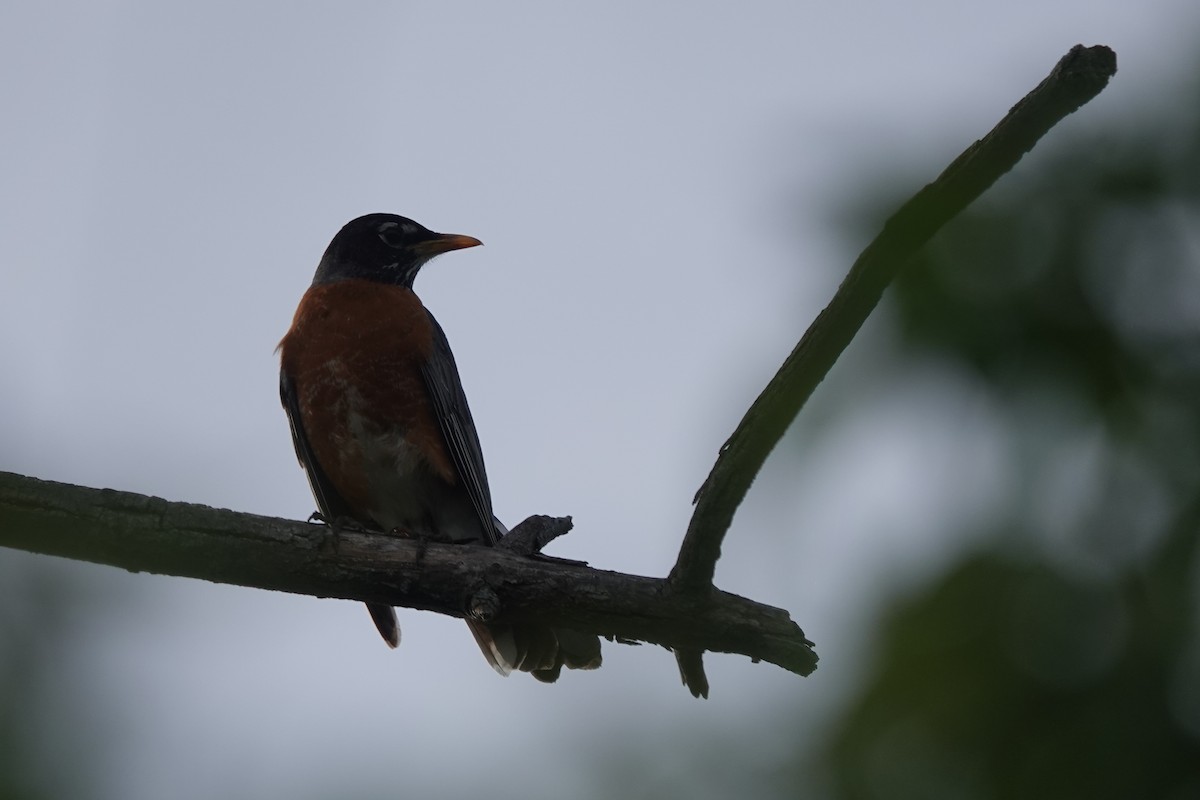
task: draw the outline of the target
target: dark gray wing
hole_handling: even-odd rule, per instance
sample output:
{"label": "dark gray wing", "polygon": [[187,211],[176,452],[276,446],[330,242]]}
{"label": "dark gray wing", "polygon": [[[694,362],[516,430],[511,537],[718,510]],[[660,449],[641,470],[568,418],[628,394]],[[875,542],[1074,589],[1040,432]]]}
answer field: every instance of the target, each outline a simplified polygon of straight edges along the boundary
{"label": "dark gray wing", "polygon": [[433,315],[429,314],[434,333],[433,354],[421,370],[423,378],[432,400],[435,412],[453,464],[469,496],[490,544],[495,544],[502,534],[503,529],[495,518],[478,434],[470,412],[453,355],[443,330]]}
{"label": "dark gray wing", "polygon": [[287,415],[297,457],[307,476],[320,513],[328,524],[333,524],[338,520],[348,519],[352,517],[351,510],[348,505],[337,492],[318,464],[304,430],[299,407],[299,403],[294,384],[285,370],[281,369],[280,376],[280,391],[281,401]]}

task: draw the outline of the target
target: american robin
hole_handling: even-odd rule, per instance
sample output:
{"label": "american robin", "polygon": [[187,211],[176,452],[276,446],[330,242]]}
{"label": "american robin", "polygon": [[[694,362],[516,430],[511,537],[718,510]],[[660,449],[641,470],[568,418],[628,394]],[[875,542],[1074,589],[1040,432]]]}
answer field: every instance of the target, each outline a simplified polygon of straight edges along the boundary
{"label": "american robin", "polygon": [[[348,222],[331,241],[295,314],[291,328],[281,342],[281,399],[289,419],[297,456],[307,475],[321,515],[332,525],[349,524],[441,542],[494,545],[507,531],[494,515],[480,444],[454,359],[443,330],[411,288],[421,266],[438,254],[482,244],[471,236],[436,233],[407,218],[389,214],[369,214]],[[556,680],[562,667],[595,668],[601,663],[598,637],[536,624],[467,622],[488,662],[502,674],[521,669],[548,683]],[[389,647],[398,646],[400,633],[394,610],[387,605],[367,604],[372,618]]]}

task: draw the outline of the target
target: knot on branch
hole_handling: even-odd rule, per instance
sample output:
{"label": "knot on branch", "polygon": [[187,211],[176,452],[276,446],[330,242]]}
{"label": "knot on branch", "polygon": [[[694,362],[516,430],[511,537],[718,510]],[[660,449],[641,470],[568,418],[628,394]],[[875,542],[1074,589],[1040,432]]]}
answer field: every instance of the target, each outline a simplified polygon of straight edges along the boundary
{"label": "knot on branch", "polygon": [[500,598],[490,586],[483,586],[475,591],[471,596],[466,606],[466,614],[468,619],[485,623],[491,621],[499,614],[501,607]]}

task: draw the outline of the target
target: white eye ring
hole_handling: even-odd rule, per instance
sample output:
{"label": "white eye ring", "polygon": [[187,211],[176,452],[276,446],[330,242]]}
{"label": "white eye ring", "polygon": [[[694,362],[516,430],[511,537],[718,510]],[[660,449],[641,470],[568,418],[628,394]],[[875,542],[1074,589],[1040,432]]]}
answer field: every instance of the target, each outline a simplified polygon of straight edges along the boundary
{"label": "white eye ring", "polygon": [[400,227],[399,223],[388,221],[380,224],[377,229],[378,236],[384,243],[392,247],[397,247],[400,245],[392,239],[399,233],[391,230]]}

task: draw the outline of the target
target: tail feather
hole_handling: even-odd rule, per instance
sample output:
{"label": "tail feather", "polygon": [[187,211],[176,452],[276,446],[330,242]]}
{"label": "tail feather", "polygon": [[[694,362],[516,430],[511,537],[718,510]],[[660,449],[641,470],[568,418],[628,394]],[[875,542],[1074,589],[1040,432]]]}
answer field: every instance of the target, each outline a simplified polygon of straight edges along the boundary
{"label": "tail feather", "polygon": [[380,634],[389,647],[394,649],[399,646],[401,635],[398,621],[394,608],[388,605],[373,603],[367,603],[367,608]]}
{"label": "tail feather", "polygon": [[553,668],[558,658],[558,642],[553,630],[545,626],[524,624],[515,626],[504,626],[512,630],[512,636],[517,645],[519,659],[514,665],[517,670],[529,672]]}
{"label": "tail feather", "polygon": [[561,673],[562,663],[558,663],[550,669],[534,670],[529,673],[537,680],[544,683],[552,683],[556,682]]}
{"label": "tail feather", "polygon": [[502,623],[484,623],[468,620],[468,625],[488,662],[503,676],[515,671],[529,672],[540,681],[551,683],[557,680],[563,666],[573,669],[595,669],[601,665],[600,642],[598,636],[534,624],[513,625]]}
{"label": "tail feather", "polygon": [[598,636],[589,634],[582,634],[574,630],[559,628],[554,630],[559,644],[559,652],[565,665],[570,669],[579,669],[588,670],[600,668],[602,661],[600,640]]}
{"label": "tail feather", "polygon": [[488,663],[501,675],[507,677],[519,660],[517,647],[510,630],[494,630],[480,622],[472,620],[465,620]]}
{"label": "tail feather", "polygon": [[[488,663],[501,675],[506,676],[513,671],[529,672],[539,681],[552,683],[557,680],[563,668],[588,670],[598,668],[602,662],[600,642],[597,636],[567,629],[527,623],[515,625],[503,623],[484,623],[467,619],[467,624]],[[401,635],[394,608],[383,604],[366,603],[371,617],[385,642],[392,648],[399,646]]]}

